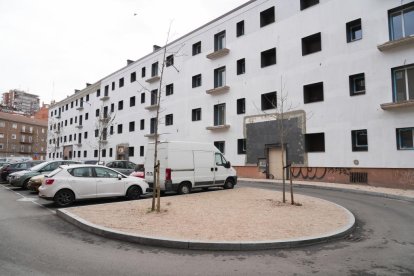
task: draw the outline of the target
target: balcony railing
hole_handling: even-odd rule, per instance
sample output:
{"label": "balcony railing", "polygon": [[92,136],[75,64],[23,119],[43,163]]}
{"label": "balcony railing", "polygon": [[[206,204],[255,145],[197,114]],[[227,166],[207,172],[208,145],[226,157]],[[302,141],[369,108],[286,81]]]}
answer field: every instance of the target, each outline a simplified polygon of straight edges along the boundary
{"label": "balcony railing", "polygon": [[214,60],[224,56],[228,55],[230,51],[228,48],[222,48],[207,55],[206,57],[211,60]]}

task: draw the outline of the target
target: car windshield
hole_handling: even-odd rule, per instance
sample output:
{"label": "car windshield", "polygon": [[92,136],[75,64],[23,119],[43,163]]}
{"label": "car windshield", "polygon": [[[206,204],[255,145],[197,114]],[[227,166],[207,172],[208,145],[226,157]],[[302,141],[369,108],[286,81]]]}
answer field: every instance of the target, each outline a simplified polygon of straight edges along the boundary
{"label": "car windshield", "polygon": [[43,162],[43,163],[37,165],[32,167],[33,168],[28,169],[32,171],[37,171],[41,169],[46,165],[47,165],[47,162]]}

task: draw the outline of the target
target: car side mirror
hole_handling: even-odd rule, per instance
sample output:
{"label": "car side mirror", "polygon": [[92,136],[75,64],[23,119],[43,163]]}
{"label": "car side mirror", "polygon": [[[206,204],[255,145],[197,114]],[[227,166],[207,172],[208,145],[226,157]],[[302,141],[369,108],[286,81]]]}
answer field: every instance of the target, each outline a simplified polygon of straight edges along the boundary
{"label": "car side mirror", "polygon": [[228,169],[229,168],[231,167],[231,164],[228,160],[227,163],[223,166]]}
{"label": "car side mirror", "polygon": [[118,180],[121,180],[122,179],[122,175],[118,174]]}

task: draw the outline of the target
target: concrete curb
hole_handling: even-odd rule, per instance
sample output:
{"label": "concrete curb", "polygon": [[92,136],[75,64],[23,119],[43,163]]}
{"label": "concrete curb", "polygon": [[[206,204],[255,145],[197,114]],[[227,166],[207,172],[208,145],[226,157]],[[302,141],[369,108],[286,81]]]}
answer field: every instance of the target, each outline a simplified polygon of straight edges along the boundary
{"label": "concrete curb", "polygon": [[345,237],[354,230],[355,224],[355,217],[350,211],[341,206],[331,202],[344,210],[348,216],[348,223],[343,227],[325,235],[294,239],[286,239],[263,241],[259,242],[255,241],[237,242],[222,241],[214,242],[191,240],[173,240],[162,237],[143,236],[126,233],[119,231],[94,224],[87,221],[64,209],[58,209],[56,212],[57,216],[70,223],[88,232],[108,238],[145,245],[181,249],[220,251],[244,251],[292,248],[306,246],[336,240]]}
{"label": "concrete curb", "polygon": [[[369,195],[373,196],[386,198],[390,199],[401,200],[410,202],[414,202],[414,198],[410,197],[403,196],[384,193],[370,191],[360,190],[350,189],[338,187],[333,187],[320,185],[304,184],[294,183],[293,186],[296,187],[303,188],[320,189],[327,190],[340,191],[344,192],[360,194]],[[238,180],[238,182],[244,182],[259,183],[271,185],[276,185],[282,187],[282,183],[274,182],[263,181],[259,181],[255,179],[249,180],[244,179],[242,180]],[[290,184],[286,184],[287,188]]]}

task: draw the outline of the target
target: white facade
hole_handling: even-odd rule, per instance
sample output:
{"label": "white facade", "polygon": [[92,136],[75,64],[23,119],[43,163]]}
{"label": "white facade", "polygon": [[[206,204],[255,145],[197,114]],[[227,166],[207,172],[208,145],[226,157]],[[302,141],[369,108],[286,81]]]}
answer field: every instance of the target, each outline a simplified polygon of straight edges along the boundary
{"label": "white facade", "polygon": [[[246,166],[246,154],[238,154],[238,139],[246,138],[246,117],[263,114],[261,107],[262,94],[275,91],[279,95],[282,87],[294,109],[305,111],[307,120],[302,134],[324,133],[324,152],[306,152],[305,166],[317,167],[414,168],[414,151],[397,149],[397,128],[414,128],[414,108],[410,99],[399,106],[393,96],[393,68],[414,65],[414,41],[410,38],[390,46],[389,11],[407,4],[414,8],[414,1],[390,0],[386,1],[370,0],[322,0],[317,4],[302,10],[299,1],[256,0],[251,1],[173,42],[167,46],[167,56],[174,54],[174,65],[164,69],[159,131],[161,135],[160,140],[173,141],[195,141],[202,142],[225,141],[225,156],[235,165]],[[162,48],[117,71],[50,108],[49,129],[55,124],[61,124],[61,133],[57,136],[50,131],[49,142],[49,159],[65,157],[63,146],[71,146],[77,155],[71,159],[97,159],[94,155],[96,119],[95,112],[105,106],[115,105],[114,135],[108,138],[106,156],[100,159],[107,161],[117,159],[116,150],[118,145],[123,144],[134,148],[134,154],[128,159],[137,163],[144,163],[144,156],[140,156],[140,148],[155,139],[144,135],[150,134],[150,119],[156,116],[156,109],[146,109],[150,104],[150,91],[159,87],[159,81],[147,82],[151,77],[151,65],[157,61],[161,69],[163,52]],[[304,104],[304,85],[323,82],[323,100]],[[302,38],[318,33],[321,38],[321,51],[302,56]],[[352,151],[352,130],[368,130],[368,151]],[[205,93],[214,87],[214,70],[225,65],[225,85],[230,88],[220,93]],[[350,96],[350,76],[365,73],[365,94]],[[214,59],[205,57],[214,52],[214,36],[225,30],[225,48],[230,51]],[[361,19],[362,39],[347,43],[347,23]],[[206,129],[214,125],[214,105],[225,103],[225,127],[221,129]],[[261,53],[276,47],[276,64],[261,68]],[[275,12],[275,22],[261,28],[260,24],[261,12],[272,7]],[[237,114],[237,101],[245,97],[245,114]],[[245,73],[237,75],[237,61],[245,58]],[[192,76],[202,74],[201,86],[192,88]],[[196,108],[201,108],[201,120],[192,122],[192,111]],[[82,143],[70,141],[67,136],[82,133]],[[237,37],[237,23],[244,20],[244,35]],[[201,41],[201,54],[193,55],[193,44]],[[73,118],[83,115],[83,128],[77,128]],[[174,83],[173,95],[166,96],[165,86]],[[173,125],[166,126],[164,117],[173,113]],[[79,111],[80,98],[85,99],[89,93],[89,100]],[[109,86],[109,99],[103,101],[105,86]],[[67,103],[70,107],[61,113],[60,118],[56,115]],[[129,122],[135,122],[135,131],[129,131]],[[139,130],[142,118],[145,122],[145,130]],[[135,97],[135,106],[130,107],[130,97]],[[117,127],[122,124],[122,133],[117,135]],[[394,102],[389,109],[380,105]],[[118,110],[119,101],[123,101],[123,110]],[[136,81],[131,82],[131,75],[136,72]],[[141,93],[145,93],[145,103],[141,103]],[[140,77],[144,66],[146,71],[145,77]],[[58,147],[54,146],[57,139],[61,140]],[[123,77],[124,85],[120,88],[120,81]],[[84,139],[84,132],[88,132],[88,138]],[[90,118],[85,120],[86,112]],[[97,98],[98,88],[101,94]],[[71,117],[74,123],[68,123]],[[108,155],[112,147],[112,156]],[[63,124],[68,119],[67,127]]]}

